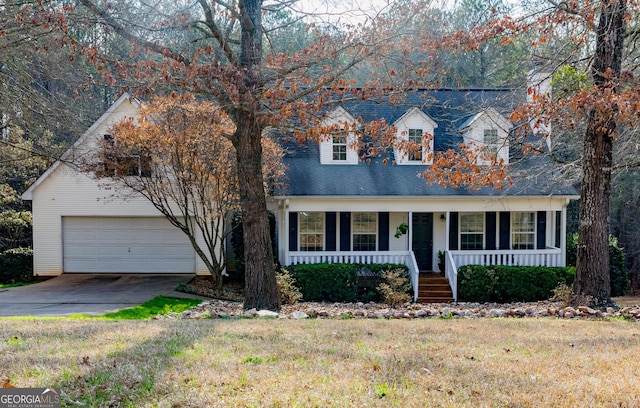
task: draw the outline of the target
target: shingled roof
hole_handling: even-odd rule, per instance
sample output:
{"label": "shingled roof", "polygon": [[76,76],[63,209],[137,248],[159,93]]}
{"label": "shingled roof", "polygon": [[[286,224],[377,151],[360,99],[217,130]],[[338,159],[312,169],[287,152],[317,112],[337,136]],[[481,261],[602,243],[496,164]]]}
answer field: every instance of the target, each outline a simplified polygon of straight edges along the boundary
{"label": "shingled roof", "polygon": [[[401,196],[405,197],[480,196],[498,196],[502,195],[525,196],[574,196],[578,193],[573,187],[560,179],[548,157],[539,157],[519,160],[511,166],[510,175],[514,185],[502,190],[487,188],[478,189],[445,187],[435,184],[429,184],[420,176],[429,166],[393,164],[393,153],[390,149],[381,155],[355,165],[321,164],[319,146],[314,142],[299,143],[289,140],[283,143],[286,151],[284,162],[288,167],[286,185],[275,192],[274,196]],[[490,106],[508,118],[515,107],[526,100],[523,91],[515,92],[510,89],[440,89],[410,92],[402,103],[390,104],[385,101],[348,101],[341,106],[354,117],[366,121],[384,118],[390,125],[396,121],[412,107],[418,107],[438,124],[434,136],[435,152],[458,148],[463,140],[460,130],[472,118]],[[385,158],[390,158],[386,164],[382,163]]]}

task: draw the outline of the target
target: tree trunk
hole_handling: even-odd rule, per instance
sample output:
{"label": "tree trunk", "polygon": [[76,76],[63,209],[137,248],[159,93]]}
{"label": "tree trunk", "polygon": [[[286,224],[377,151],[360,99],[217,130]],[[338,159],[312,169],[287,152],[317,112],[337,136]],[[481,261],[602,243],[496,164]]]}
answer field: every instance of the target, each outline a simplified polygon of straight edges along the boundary
{"label": "tree trunk", "polygon": [[593,304],[602,304],[610,302],[610,290],[608,242],[609,225],[608,220],[610,206],[609,202],[610,194],[612,154],[612,141],[611,136],[608,132],[615,129],[615,123],[613,119],[606,120],[606,125],[598,125],[604,118],[596,118],[597,114],[592,112],[588,120],[588,125],[584,138],[583,174],[579,223],[578,232],[579,236],[577,250],[576,271],[577,275],[574,285],[574,294],[579,297],[590,296]]}
{"label": "tree trunk", "polygon": [[587,126],[583,140],[584,148],[580,214],[576,269],[576,279],[574,285],[574,296],[578,299],[584,296],[590,297],[593,305],[601,305],[610,302],[610,286],[608,244],[612,154],[616,127],[617,107],[608,92],[617,93],[621,68],[623,41],[625,26],[626,0],[602,0],[599,21],[596,34],[596,49],[591,72],[595,86],[600,92],[601,97],[590,110],[587,122]]}
{"label": "tree trunk", "polygon": [[245,0],[239,3],[242,33],[240,62],[244,72],[237,73],[241,79],[238,87],[240,100],[234,116],[237,128],[233,140],[236,149],[240,204],[243,220],[244,255],[245,261],[245,297],[244,308],[278,310],[280,306],[279,294],[275,277],[274,259],[273,255],[264,187],[263,183],[261,138],[264,127],[261,123],[259,113],[262,108],[258,103],[261,99],[262,90],[259,86],[262,60],[262,0]]}
{"label": "tree trunk", "polygon": [[244,309],[254,308],[259,309],[278,310],[280,306],[278,290],[275,277],[274,263],[262,173],[261,129],[255,117],[244,111],[243,117],[238,126],[237,137],[237,162],[241,212],[242,212],[245,267],[245,296]]}

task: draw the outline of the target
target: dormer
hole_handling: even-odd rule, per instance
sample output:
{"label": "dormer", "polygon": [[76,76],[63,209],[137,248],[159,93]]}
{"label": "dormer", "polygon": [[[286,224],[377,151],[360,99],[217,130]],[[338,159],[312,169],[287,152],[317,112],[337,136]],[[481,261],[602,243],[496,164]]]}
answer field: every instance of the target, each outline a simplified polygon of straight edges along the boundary
{"label": "dormer", "polygon": [[401,165],[421,165],[432,164],[433,160],[434,142],[434,130],[438,127],[437,123],[421,110],[416,107],[411,108],[393,124],[397,130],[396,136],[398,143],[398,147],[394,148],[396,164]]}
{"label": "dormer", "polygon": [[504,160],[504,164],[508,164],[509,158],[509,147],[508,136],[513,126],[510,121],[493,108],[488,108],[467,119],[460,127],[459,130],[463,136],[465,145],[472,144],[478,147],[479,152],[478,165],[485,165],[490,164],[492,154],[496,155],[498,160]]}
{"label": "dormer", "polygon": [[[343,132],[338,132],[325,136],[320,143],[320,158],[321,164],[346,164],[351,165],[358,164],[357,137],[353,132],[347,130]],[[356,119],[342,107],[338,107],[327,115],[322,124],[323,127],[333,126],[337,125],[341,130],[357,124]]]}

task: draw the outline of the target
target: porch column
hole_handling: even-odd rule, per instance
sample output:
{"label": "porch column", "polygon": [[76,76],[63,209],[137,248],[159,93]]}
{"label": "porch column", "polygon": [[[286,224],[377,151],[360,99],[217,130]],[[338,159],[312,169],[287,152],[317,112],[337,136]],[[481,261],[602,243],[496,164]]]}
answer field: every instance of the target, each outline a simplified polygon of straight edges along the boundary
{"label": "porch column", "polygon": [[289,254],[289,199],[285,199],[283,204],[284,220],[284,231],[283,238],[284,244],[282,249],[283,251],[283,265],[290,265]]}
{"label": "porch column", "polygon": [[446,218],[445,223],[445,238],[446,236],[445,243],[445,251],[449,251],[449,246],[450,226],[450,212],[446,210],[445,215]]}
{"label": "porch column", "polygon": [[566,233],[567,233],[566,228],[567,212],[567,208],[565,205],[562,210],[561,221],[561,238],[560,236],[561,241],[560,245],[561,245],[561,266],[566,267],[566,238],[567,240]]}
{"label": "porch column", "polygon": [[411,227],[409,227],[408,238],[408,247],[410,252],[412,252],[413,251],[412,244],[413,225],[412,218],[412,211],[409,211],[408,216],[408,220],[407,224]]}

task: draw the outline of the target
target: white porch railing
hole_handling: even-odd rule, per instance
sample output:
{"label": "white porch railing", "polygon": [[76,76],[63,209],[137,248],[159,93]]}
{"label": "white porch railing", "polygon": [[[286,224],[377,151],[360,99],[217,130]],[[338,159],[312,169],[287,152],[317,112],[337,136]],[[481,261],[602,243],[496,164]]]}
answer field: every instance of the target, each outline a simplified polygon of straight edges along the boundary
{"label": "white porch railing", "polygon": [[549,248],[547,249],[523,250],[504,250],[460,251],[450,251],[455,265],[459,266],[472,264],[481,265],[529,266],[562,266],[562,254],[560,248]]}
{"label": "white porch railing", "polygon": [[377,263],[381,264],[386,263],[407,265],[414,294],[414,301],[416,301],[418,296],[419,271],[415,257],[412,251],[361,252],[304,252],[298,251],[296,252],[289,252],[287,258],[287,265],[296,264],[337,263],[357,263],[368,264]]}
{"label": "white porch railing", "polygon": [[445,258],[445,275],[448,279],[453,293],[454,301],[457,301],[457,285],[458,267],[466,265],[494,265],[517,266],[546,266],[550,267],[559,266],[564,266],[562,259],[562,251],[558,248],[549,248],[542,250],[494,250],[488,251],[484,250],[480,251],[447,251]]}
{"label": "white porch railing", "polygon": [[450,285],[454,302],[457,302],[457,285],[458,269],[454,260],[452,256],[452,251],[445,251],[445,276],[448,280]]}
{"label": "white porch railing", "polygon": [[359,252],[352,251],[346,252],[305,252],[300,251],[296,252],[288,252],[287,265],[296,264],[334,263],[361,263],[365,264],[378,263],[385,263],[406,264],[409,251],[396,251],[374,252],[363,251]]}

